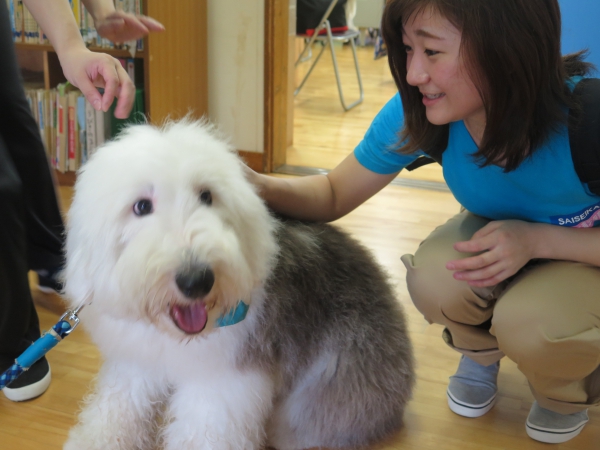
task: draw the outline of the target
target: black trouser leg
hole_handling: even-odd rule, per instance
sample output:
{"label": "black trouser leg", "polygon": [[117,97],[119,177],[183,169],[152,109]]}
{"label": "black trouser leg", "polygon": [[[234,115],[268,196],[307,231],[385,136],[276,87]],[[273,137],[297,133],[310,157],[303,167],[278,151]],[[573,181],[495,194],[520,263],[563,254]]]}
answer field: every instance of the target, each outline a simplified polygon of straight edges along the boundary
{"label": "black trouser leg", "polygon": [[38,319],[32,299],[28,281],[28,270],[26,234],[25,229],[22,184],[8,154],[4,140],[0,138],[0,355],[13,358],[25,349],[28,343],[38,338],[40,334]]}
{"label": "black trouser leg", "polygon": [[0,357],[15,356],[40,335],[39,323],[28,284],[28,269],[51,268],[62,264],[62,252],[64,233],[64,225],[59,211],[54,184],[40,135],[27,103],[21,83],[6,6],[2,5],[0,9],[0,233]]}
{"label": "black trouser leg", "polygon": [[52,268],[63,265],[64,224],[59,210],[54,183],[40,134],[25,97],[11,35],[7,7],[0,6],[0,135],[4,140],[8,157],[12,162],[22,184],[24,209],[25,230],[27,242],[28,268],[32,270]]}

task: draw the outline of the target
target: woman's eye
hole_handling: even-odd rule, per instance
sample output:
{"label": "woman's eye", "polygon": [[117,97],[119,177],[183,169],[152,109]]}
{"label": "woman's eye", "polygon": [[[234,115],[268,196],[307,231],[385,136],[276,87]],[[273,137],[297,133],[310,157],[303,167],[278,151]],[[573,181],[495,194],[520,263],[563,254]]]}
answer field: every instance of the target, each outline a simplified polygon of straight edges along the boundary
{"label": "woman's eye", "polygon": [[152,213],[153,211],[153,205],[151,200],[147,199],[142,199],[138,201],[133,205],[133,211],[135,215],[140,216],[144,216]]}
{"label": "woman's eye", "polygon": [[404,49],[406,53],[408,53],[412,51],[412,48],[410,46],[406,45],[404,45]]}
{"label": "woman's eye", "polygon": [[200,200],[203,204],[210,205],[212,204],[212,195],[210,191],[211,190],[204,190],[200,192]]}
{"label": "woman's eye", "polygon": [[440,51],[431,50],[427,50],[429,49],[425,50],[425,53],[429,56],[434,56],[438,54],[439,52]]}

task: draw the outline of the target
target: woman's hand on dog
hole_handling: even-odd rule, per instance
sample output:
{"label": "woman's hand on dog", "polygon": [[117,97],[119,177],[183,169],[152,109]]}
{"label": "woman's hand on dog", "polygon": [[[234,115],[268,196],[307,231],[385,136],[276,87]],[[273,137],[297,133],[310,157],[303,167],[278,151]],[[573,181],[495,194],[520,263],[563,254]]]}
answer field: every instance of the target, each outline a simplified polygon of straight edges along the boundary
{"label": "woman's hand on dog", "polygon": [[513,275],[519,270],[531,259],[535,257],[537,241],[535,230],[539,225],[517,220],[509,220],[505,221],[493,221],[476,232],[470,240],[455,243],[454,249],[460,252],[469,253],[480,253],[476,255],[451,261],[446,264],[446,268],[455,271],[454,275],[455,279],[467,281],[470,285],[480,287],[493,286]]}

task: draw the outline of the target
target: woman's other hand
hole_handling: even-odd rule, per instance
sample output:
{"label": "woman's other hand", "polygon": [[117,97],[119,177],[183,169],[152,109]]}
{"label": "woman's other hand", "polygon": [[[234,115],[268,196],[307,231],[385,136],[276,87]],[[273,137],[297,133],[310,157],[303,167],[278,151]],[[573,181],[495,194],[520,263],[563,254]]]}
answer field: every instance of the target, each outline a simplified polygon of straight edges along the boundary
{"label": "woman's other hand", "polygon": [[470,240],[455,243],[454,249],[460,252],[469,253],[478,253],[477,255],[451,261],[446,264],[447,269],[455,271],[454,278],[467,281],[470,285],[480,287],[493,286],[513,275],[525,265],[528,261],[534,257],[536,245],[535,228],[539,225],[517,220],[508,220],[506,221],[492,221],[475,233]]}

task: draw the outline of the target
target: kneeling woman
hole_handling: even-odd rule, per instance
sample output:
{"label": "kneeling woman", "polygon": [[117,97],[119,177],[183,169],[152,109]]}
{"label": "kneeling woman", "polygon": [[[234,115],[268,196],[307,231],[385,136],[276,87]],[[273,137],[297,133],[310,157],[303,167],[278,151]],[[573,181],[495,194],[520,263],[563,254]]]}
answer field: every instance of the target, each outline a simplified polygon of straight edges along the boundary
{"label": "kneeling woman", "polygon": [[412,255],[404,255],[409,292],[415,304],[429,322],[445,325],[444,341],[463,356],[448,388],[448,403],[455,413],[476,418],[490,410],[496,400],[499,360],[506,354],[528,378],[535,400],[527,420],[527,432],[532,438],[549,443],[565,442],[578,434],[588,420],[587,408],[600,400],[600,237],[600,197],[591,193],[578,177],[573,167],[567,120],[569,108],[581,108],[572,92],[590,67],[579,54],[564,58],[560,54],[560,12],[557,0],[507,0],[503,1],[455,0],[388,0],[382,27],[389,54],[389,62],[399,93],[382,109],[353,153],[329,174],[295,179],[281,179],[249,174],[270,206],[283,214],[308,220],[333,221],[357,207],[392,181],[403,168],[425,153],[443,153],[444,177],[453,194],[466,209],[433,232]]}

